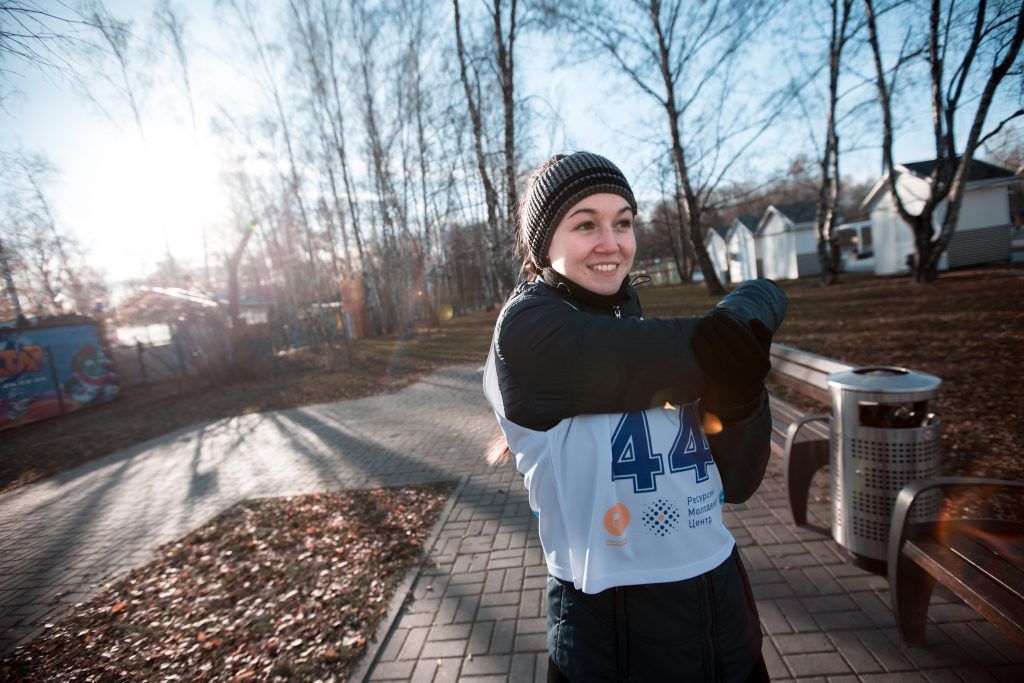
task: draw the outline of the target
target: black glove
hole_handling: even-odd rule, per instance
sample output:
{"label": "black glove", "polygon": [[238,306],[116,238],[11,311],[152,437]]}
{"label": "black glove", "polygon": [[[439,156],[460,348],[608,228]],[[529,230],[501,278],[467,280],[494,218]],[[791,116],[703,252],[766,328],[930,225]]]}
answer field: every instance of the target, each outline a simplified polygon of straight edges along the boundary
{"label": "black glove", "polygon": [[747,326],[719,311],[712,311],[697,324],[692,342],[693,349],[703,369],[711,381],[707,399],[710,408],[726,408],[750,402],[760,394],[765,379],[771,367],[770,356],[772,334],[760,321],[754,320]]}

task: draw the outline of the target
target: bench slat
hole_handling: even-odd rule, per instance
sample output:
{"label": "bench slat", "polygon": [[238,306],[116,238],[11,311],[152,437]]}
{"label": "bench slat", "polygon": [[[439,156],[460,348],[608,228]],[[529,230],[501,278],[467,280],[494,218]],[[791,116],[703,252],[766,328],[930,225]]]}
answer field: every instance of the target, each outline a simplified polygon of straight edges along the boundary
{"label": "bench slat", "polygon": [[[773,422],[772,427],[774,432],[778,433],[784,441],[788,426],[797,419],[806,414],[787,402],[774,397],[769,397],[769,404]],[[828,439],[829,435],[828,429],[823,422],[815,422],[807,425],[797,437],[798,441],[814,438]]]}
{"label": "bench slat", "polygon": [[975,542],[985,547],[991,552],[998,555],[1015,567],[1019,571],[1024,573],[1024,545],[1021,541],[1024,537],[1024,528],[1019,528],[1008,536],[1016,541],[1010,542],[1002,535],[998,535],[999,541],[984,536],[974,538]]}
{"label": "bench slat", "polygon": [[796,381],[807,384],[826,392],[828,391],[827,379],[828,373],[822,373],[814,369],[801,366],[795,365],[776,370],[773,366],[773,372],[777,372],[779,381],[790,382]]}
{"label": "bench slat", "polygon": [[778,360],[815,369],[822,374],[831,374],[846,371],[852,369],[856,366],[834,359],[798,349],[781,344],[773,343],[771,349],[772,361]]}
{"label": "bench slat", "polygon": [[851,370],[854,366],[840,361],[779,344],[772,344],[771,355],[772,368],[771,377],[789,388],[818,402],[829,404],[831,400],[828,390],[827,378],[829,374]]}
{"label": "bench slat", "polygon": [[1024,604],[989,576],[980,571],[943,544],[929,538],[907,540],[903,546],[903,553],[958,596],[973,609],[987,619],[1008,637],[1019,644],[1024,645]]}
{"label": "bench slat", "polygon": [[[773,370],[770,376],[770,378],[775,380],[800,394],[816,402],[828,405],[831,401],[831,397],[827,389],[821,387],[814,383],[801,379],[788,376],[784,374],[778,373]],[[821,383],[824,385],[826,375],[821,375]]]}
{"label": "bench slat", "polygon": [[966,561],[997,582],[1008,592],[1016,596],[1018,600],[1024,601],[1024,572],[1007,561],[1005,557],[995,554],[987,544],[982,543],[976,538],[965,533],[957,533],[947,540],[949,547]]}

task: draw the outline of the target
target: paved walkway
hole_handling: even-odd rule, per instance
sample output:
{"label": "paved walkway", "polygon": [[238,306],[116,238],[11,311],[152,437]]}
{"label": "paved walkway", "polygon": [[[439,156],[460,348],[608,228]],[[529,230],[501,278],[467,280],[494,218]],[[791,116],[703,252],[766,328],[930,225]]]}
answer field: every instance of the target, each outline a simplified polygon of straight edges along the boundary
{"label": "paved walkway", "polygon": [[[230,419],[183,429],[0,497],[0,653],[6,652],[102,584],[151,559],[153,548],[192,530],[223,509],[245,498],[461,478],[467,478],[408,601],[383,645],[370,679],[544,681],[546,665],[543,600],[545,575],[537,532],[520,481],[511,468],[490,468],[481,461],[481,452],[498,430],[480,392],[480,368],[463,366],[442,370],[397,394]],[[727,521],[743,550],[766,636],[764,650],[773,679],[811,681],[955,681],[1024,681],[1024,653],[946,592],[935,594],[926,647],[902,647],[896,634],[885,581],[846,563],[825,531],[792,526],[778,466],[774,461],[758,494],[745,505],[727,507]],[[827,528],[828,505],[818,501],[808,511],[812,523]],[[825,496],[821,475],[813,493]]]}

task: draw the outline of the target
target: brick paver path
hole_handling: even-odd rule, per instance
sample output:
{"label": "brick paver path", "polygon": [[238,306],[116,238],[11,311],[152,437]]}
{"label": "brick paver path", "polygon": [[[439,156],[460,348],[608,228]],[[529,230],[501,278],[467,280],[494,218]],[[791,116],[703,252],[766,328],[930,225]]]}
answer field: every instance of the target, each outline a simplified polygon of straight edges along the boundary
{"label": "brick paver path", "polygon": [[[103,583],[150,559],[153,548],[196,528],[225,507],[249,497],[466,478],[405,607],[384,642],[369,676],[373,680],[445,681],[450,680],[542,681],[545,677],[544,570],[538,537],[520,480],[511,468],[489,468],[480,455],[498,429],[480,392],[480,368],[464,366],[445,369],[396,394],[231,419],[184,429],[0,497],[0,651],[7,651]],[[849,565],[825,531],[792,526],[778,464],[773,462],[759,492],[745,505],[727,507],[727,521],[742,548],[766,636],[764,651],[773,680],[864,682],[1024,681],[1024,654],[949,594],[939,590],[933,600],[927,646],[902,647],[895,630],[885,580]],[[808,512],[813,525],[828,527],[828,505],[818,501]],[[823,474],[811,494],[825,496]]]}

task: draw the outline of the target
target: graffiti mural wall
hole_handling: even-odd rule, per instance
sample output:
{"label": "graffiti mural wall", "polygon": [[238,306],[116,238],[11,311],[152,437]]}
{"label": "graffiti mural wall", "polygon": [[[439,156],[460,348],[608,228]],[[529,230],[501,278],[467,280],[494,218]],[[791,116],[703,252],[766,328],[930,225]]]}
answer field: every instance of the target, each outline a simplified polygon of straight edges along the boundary
{"label": "graffiti mural wall", "polygon": [[94,323],[57,327],[0,329],[0,430],[112,400],[118,395],[117,379],[112,360],[103,349]]}

